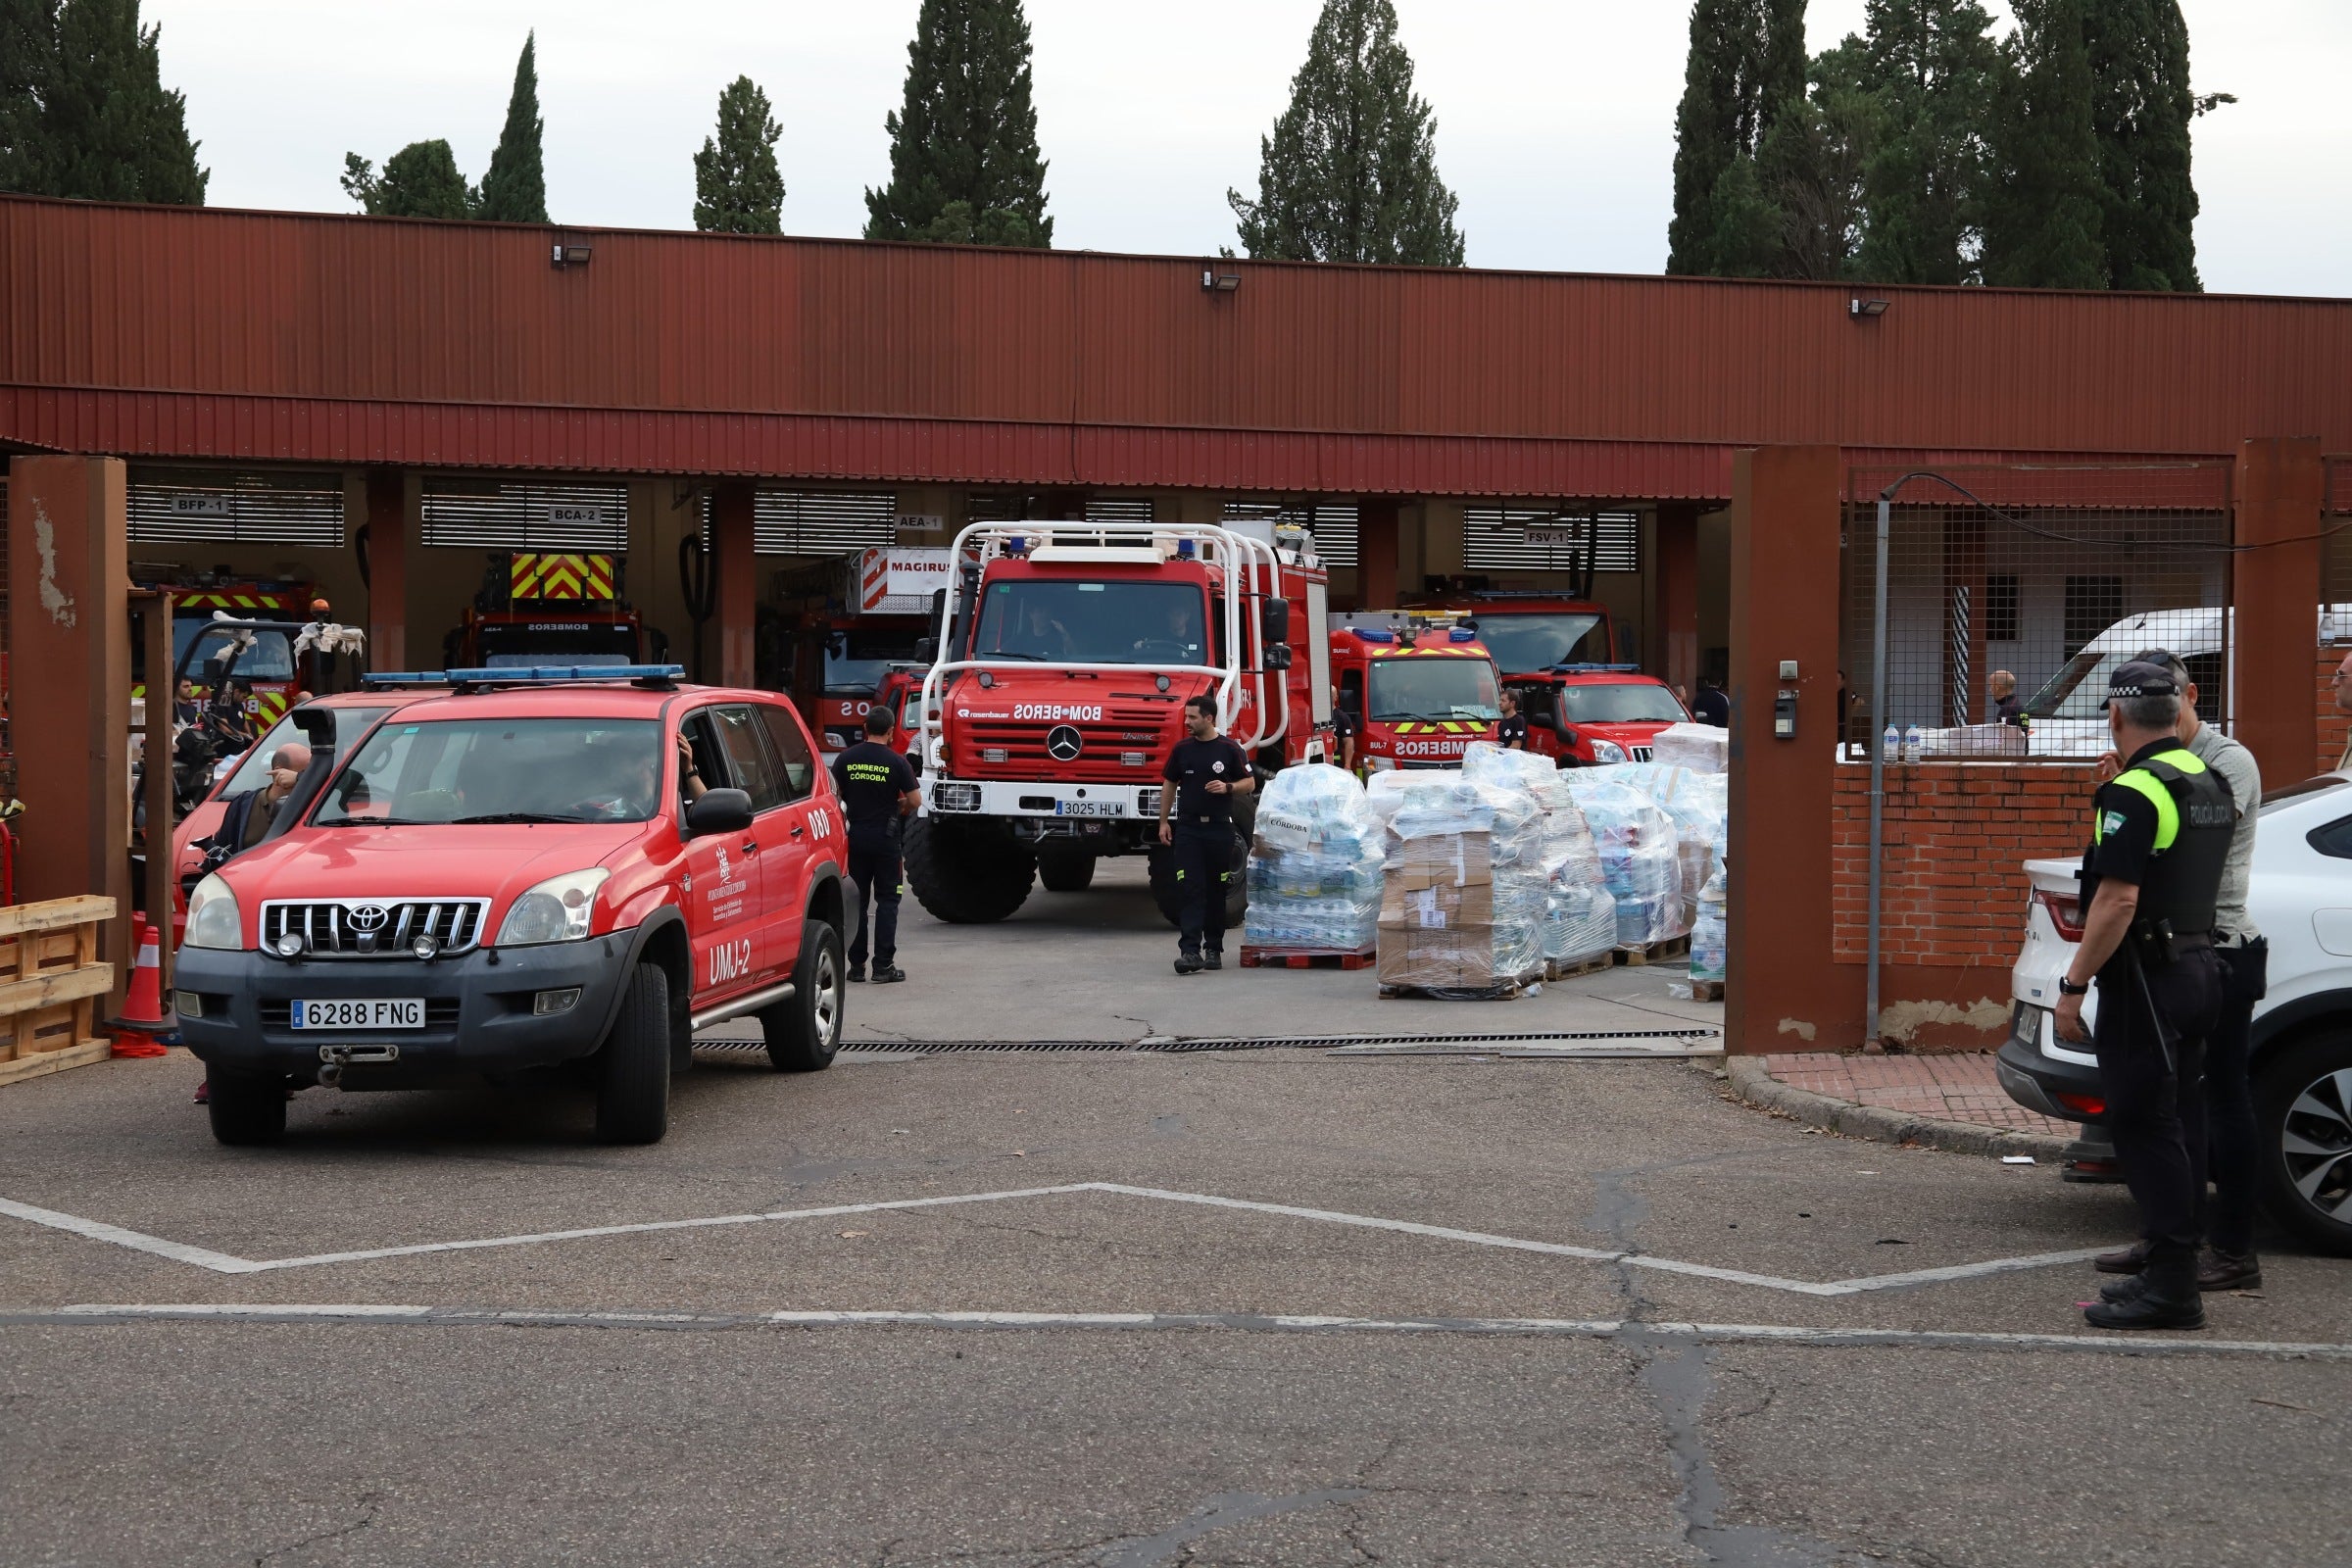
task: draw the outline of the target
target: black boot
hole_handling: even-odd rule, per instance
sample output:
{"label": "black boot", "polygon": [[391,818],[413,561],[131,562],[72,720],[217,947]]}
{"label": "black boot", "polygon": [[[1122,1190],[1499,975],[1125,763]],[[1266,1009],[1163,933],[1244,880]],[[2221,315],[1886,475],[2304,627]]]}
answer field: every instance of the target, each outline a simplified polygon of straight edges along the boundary
{"label": "black boot", "polygon": [[2152,1248],[2148,1265],[2136,1282],[2140,1288],[2127,1298],[2103,1300],[2084,1309],[2084,1317],[2092,1326],[2114,1330],[2188,1330],[2205,1328],[2205,1318],[2197,1287],[2196,1252],[2182,1248]]}
{"label": "black boot", "polygon": [[2136,1275],[2145,1267],[2149,1251],[2149,1244],[2142,1240],[2126,1249],[2102,1253],[2093,1259],[2093,1266],[2098,1272],[2125,1275]]}
{"label": "black boot", "polygon": [[2208,1249],[2199,1266],[2198,1281],[2200,1292],[2214,1292],[2262,1289],[2263,1278],[2258,1258],[2253,1253],[2235,1254]]}

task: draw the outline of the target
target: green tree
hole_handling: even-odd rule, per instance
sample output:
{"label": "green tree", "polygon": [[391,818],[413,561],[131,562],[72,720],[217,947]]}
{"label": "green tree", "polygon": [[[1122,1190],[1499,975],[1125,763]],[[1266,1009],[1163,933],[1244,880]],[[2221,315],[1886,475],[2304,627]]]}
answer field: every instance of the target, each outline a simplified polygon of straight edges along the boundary
{"label": "green tree", "polygon": [[542,152],[543,123],[538,103],[534,32],[528,33],[518,61],[505,124],[478,191],[478,204],[474,216],[487,220],[541,223],[548,220]]}
{"label": "green tree", "polygon": [[1855,270],[1876,282],[1956,284],[1976,278],[1992,166],[1989,137],[2004,84],[2001,51],[1991,35],[1991,19],[1979,0],[1869,0],[1864,33],[1841,46],[1856,61],[1855,82],[1876,98],[1878,133],[1866,159],[1863,197],[1868,219]]}
{"label": "green tree", "polygon": [[[1804,0],[1695,0],[1691,10],[1685,91],[1678,109],[1673,212],[1669,231],[1669,273],[1701,274],[1718,270],[1714,237],[1724,225],[1716,209],[1716,192],[1727,172],[1740,157],[1756,158],[1775,115],[1805,96]],[[1743,175],[1731,194],[1742,202]],[[1731,231],[1744,232],[1736,220]]]}
{"label": "green tree", "polygon": [[1761,275],[1827,280],[1852,276],[1866,232],[1865,174],[1882,130],[1881,101],[1862,78],[1859,60],[1849,44],[1815,59],[1809,95],[1786,101],[1771,120],[1753,161],[1757,192],[1776,221],[1767,250],[1756,250],[1753,223],[1725,209],[1746,200],[1742,189],[1719,186],[1716,216],[1719,243],[1742,246],[1717,255],[1718,265],[1727,275]]}
{"label": "green tree", "polygon": [[57,51],[57,0],[0,0],[0,190],[36,193],[46,190],[47,151],[44,117],[55,70]]}
{"label": "green tree", "polygon": [[2099,145],[2103,195],[2101,230],[2112,286],[2121,289],[2194,291],[2202,288],[2195,263],[2193,224],[2200,207],[2191,175],[2191,122],[2200,107],[2189,86],[2189,38],[2177,0],[2110,0],[2084,11],[2084,30],[2093,83],[2092,114]]}
{"label": "green tree", "polygon": [[718,98],[716,130],[694,159],[696,180],[695,226],[704,231],[773,234],[780,233],[780,208],[786,192],[775,150],[781,129],[770,114],[770,103],[763,91],[745,74],[724,88]]}
{"label": "green tree", "polygon": [[866,238],[959,243],[986,243],[1051,248],[1053,234],[1032,97],[1032,42],[1021,0],[921,0],[901,110],[885,117],[891,140],[891,181],[882,189],[868,189]]}
{"label": "green tree", "polygon": [[476,216],[479,198],[461,173],[448,141],[436,139],[412,143],[388,159],[379,177],[368,161],[348,153],[341,185],[371,216],[467,220]]}
{"label": "green tree", "polygon": [[2085,0],[2011,0],[2018,27],[2006,45],[2010,72],[1993,141],[2001,177],[1986,220],[1984,271],[1987,283],[2023,287],[2106,288],[2112,281],[2102,230],[2106,193],[2092,105],[2094,82],[2084,24]]}
{"label": "green tree", "polygon": [[1432,109],[1413,89],[1413,62],[1396,38],[1396,17],[1391,0],[1326,0],[1310,37],[1306,61],[1293,79],[1291,103],[1262,141],[1258,198],[1252,202],[1228,189],[1246,253],[1258,258],[1458,267],[1465,262],[1465,241],[1454,220],[1458,203],[1436,170]]}
{"label": "green tree", "polygon": [[138,0],[65,0],[56,17],[57,56],[42,113],[42,189],[49,194],[86,199],[202,205],[209,174],[197,162],[197,144],[186,133],[184,95],[162,86],[158,24],[140,28]]}

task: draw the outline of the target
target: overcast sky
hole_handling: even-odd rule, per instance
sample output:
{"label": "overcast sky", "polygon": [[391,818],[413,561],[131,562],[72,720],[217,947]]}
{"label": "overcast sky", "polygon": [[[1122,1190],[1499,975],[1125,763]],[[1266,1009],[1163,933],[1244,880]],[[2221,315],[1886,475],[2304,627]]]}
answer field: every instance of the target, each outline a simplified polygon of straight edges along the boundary
{"label": "overcast sky", "polygon": [[[378,162],[411,140],[446,136],[468,177],[478,179],[496,140],[522,36],[536,26],[551,218],[580,224],[691,227],[692,155],[711,128],[719,87],[747,73],[776,101],[789,233],[857,235],[864,224],[863,189],[888,172],[883,116],[899,103],[916,0],[146,0],[145,16],[162,24],[165,81],[185,91],[215,206],[351,211],[337,181],[347,149]],[[1396,0],[1422,94],[1435,106],[1440,171],[1457,193],[1471,266],[1636,273],[1661,270],[1688,13],[1684,0]],[[1254,192],[1258,141],[1285,104],[1319,0],[1249,0],[1221,5],[1152,0],[1030,0],[1040,129],[1058,247],[1203,255],[1235,239],[1225,188]],[[2210,290],[2352,295],[2352,179],[2342,87],[2352,70],[2352,4],[2344,0],[2182,0],[2192,29],[2195,88],[2234,92],[2242,101],[2198,122],[2199,264]],[[1812,0],[1809,27],[1817,50],[1859,24],[1864,0]]]}

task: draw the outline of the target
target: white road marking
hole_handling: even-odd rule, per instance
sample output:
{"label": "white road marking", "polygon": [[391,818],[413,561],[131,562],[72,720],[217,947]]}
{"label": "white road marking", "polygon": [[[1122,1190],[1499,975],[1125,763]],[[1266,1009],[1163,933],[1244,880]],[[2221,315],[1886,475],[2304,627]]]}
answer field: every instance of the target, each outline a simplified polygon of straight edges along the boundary
{"label": "white road marking", "polygon": [[1086,1182],[1044,1187],[612,1225],[466,1240],[425,1243],[262,1260],[242,1258],[0,1198],[0,1213],[222,1273],[244,1274],[448,1252],[519,1247],[620,1236],[929,1208],[1086,1193],[1097,1193],[1284,1217],[1690,1276],[1811,1297],[1830,1298],[1944,1283],[2084,1260],[2096,1254],[2097,1248],[2039,1253],[1826,1283],[1804,1281],[1646,1254],[1535,1240],[1371,1215],[1106,1182]]}
{"label": "white road marking", "polygon": [[0,1326],[95,1326],[168,1322],[284,1324],[375,1322],[435,1327],[556,1327],[725,1330],[900,1327],[956,1330],[1155,1330],[1368,1335],[1441,1335],[1618,1340],[1641,1344],[1679,1343],[1785,1345],[1827,1349],[1932,1348],[2182,1357],[2263,1357],[2352,1361],[2352,1344],[1959,1331],[1844,1328],[1660,1321],[1514,1318],[1363,1317],[1298,1314],[803,1309],[736,1312],[466,1308],[409,1304],[220,1303],[85,1303],[55,1307],[0,1307]]}

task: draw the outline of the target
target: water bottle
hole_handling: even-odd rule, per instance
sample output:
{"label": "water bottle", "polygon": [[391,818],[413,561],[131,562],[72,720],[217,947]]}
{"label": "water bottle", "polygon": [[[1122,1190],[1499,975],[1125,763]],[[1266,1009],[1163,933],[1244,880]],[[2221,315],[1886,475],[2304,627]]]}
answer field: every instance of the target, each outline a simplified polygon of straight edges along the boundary
{"label": "water bottle", "polygon": [[1900,757],[1900,738],[1894,725],[1890,722],[1885,730],[1882,740],[1882,759],[1885,763],[1892,764],[1898,761]]}
{"label": "water bottle", "polygon": [[1907,763],[1916,764],[1922,760],[1924,750],[1924,732],[1920,725],[1914,724],[1906,730],[1903,741],[1903,760]]}

